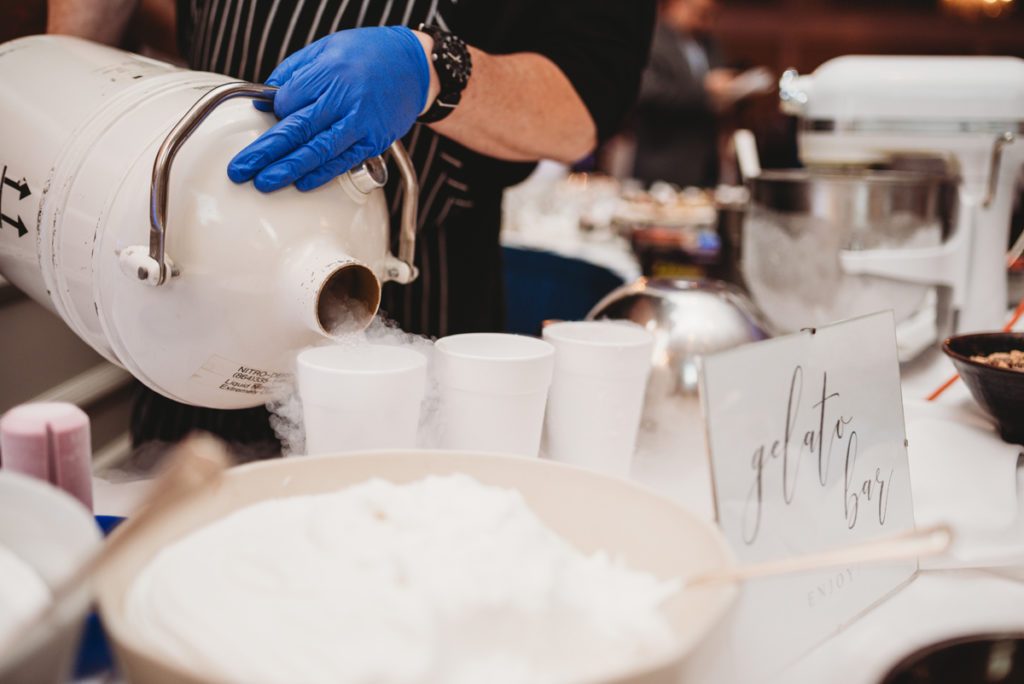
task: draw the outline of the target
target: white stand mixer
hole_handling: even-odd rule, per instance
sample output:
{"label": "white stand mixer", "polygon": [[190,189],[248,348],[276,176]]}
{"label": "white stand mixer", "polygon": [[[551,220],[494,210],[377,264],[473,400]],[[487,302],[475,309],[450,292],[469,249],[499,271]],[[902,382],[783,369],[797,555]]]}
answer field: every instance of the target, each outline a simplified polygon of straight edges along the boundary
{"label": "white stand mixer", "polygon": [[806,77],[787,70],[779,82],[783,111],[801,117],[798,139],[800,158],[808,166],[861,165],[886,164],[899,157],[940,159],[948,172],[958,178],[958,206],[951,238],[939,246],[916,249],[843,251],[840,260],[847,274],[869,274],[897,280],[949,286],[957,333],[1002,328],[1007,304],[1006,255],[1016,176],[1024,161],[1024,141],[1017,140],[1024,132],[1024,60],[1008,57],[871,56],[844,56],[826,62]]}

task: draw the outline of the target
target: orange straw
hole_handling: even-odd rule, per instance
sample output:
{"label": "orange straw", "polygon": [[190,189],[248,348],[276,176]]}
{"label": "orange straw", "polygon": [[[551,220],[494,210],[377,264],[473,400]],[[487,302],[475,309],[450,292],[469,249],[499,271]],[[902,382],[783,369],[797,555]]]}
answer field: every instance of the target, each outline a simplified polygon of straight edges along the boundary
{"label": "orange straw", "polygon": [[[1003,328],[1003,332],[1009,332],[1017,322],[1024,312],[1024,298],[1018,305],[1009,321]],[[937,389],[927,397],[927,401],[933,401],[952,385],[959,378],[959,374],[955,374],[950,378]]]}

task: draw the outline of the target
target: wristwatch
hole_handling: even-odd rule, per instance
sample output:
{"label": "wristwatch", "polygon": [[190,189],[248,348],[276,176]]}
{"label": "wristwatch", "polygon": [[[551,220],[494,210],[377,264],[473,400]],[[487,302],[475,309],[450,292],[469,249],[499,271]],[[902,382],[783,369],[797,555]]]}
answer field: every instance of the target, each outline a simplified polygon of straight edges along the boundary
{"label": "wristwatch", "polygon": [[416,120],[423,123],[436,122],[448,116],[460,102],[462,92],[469,80],[472,67],[470,55],[465,43],[455,35],[436,27],[422,24],[417,29],[431,36],[433,43],[431,57],[440,85],[440,91],[429,109]]}

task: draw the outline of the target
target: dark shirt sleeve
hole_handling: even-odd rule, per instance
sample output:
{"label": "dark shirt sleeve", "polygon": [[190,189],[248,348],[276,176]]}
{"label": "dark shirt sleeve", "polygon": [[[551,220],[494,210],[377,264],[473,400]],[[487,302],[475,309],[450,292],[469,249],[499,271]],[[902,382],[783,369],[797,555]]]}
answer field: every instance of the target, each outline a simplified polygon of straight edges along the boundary
{"label": "dark shirt sleeve", "polygon": [[647,61],[655,15],[656,0],[549,0],[532,19],[532,26],[524,27],[525,40],[519,49],[539,53],[551,59],[566,75],[587,107],[595,122],[600,140],[605,140],[617,132],[627,112],[635,101],[643,68]]}
{"label": "dark shirt sleeve", "polygon": [[638,111],[663,111],[671,113],[707,111],[711,108],[710,100],[702,83],[695,79],[688,64],[677,34],[666,25],[659,23],[655,28],[649,63],[643,73],[637,103]]}

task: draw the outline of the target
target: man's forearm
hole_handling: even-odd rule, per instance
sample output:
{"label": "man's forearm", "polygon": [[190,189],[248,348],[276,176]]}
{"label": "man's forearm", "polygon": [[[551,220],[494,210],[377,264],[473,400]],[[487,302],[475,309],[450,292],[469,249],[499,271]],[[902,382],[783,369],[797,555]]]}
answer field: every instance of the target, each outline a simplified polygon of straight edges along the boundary
{"label": "man's forearm", "polygon": [[[232,158],[227,167],[228,176],[238,184],[252,180],[258,191],[272,192],[292,184],[302,191],[315,189],[369,157],[381,154],[397,139],[406,134],[432,104],[440,88],[438,74],[430,56],[434,45],[429,36],[402,26],[379,26],[337,31],[289,55],[266,80],[277,88],[272,108],[280,120]],[[470,48],[473,70],[458,105],[448,117],[429,125],[437,132],[477,152],[498,159],[526,161],[545,159],[574,162],[593,150],[597,139],[595,120],[566,76],[551,60],[536,53],[494,56]]]}
{"label": "man's forearm", "polygon": [[568,79],[558,67],[546,57],[535,53],[492,55],[470,47],[473,70],[459,105],[447,118],[430,125],[434,130],[481,154],[510,161],[529,161],[549,159],[571,163],[585,156],[595,148],[597,140],[596,126],[588,110]]}
{"label": "man's forearm", "polygon": [[47,33],[72,35],[108,44],[118,44],[139,0],[47,0]]}

